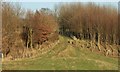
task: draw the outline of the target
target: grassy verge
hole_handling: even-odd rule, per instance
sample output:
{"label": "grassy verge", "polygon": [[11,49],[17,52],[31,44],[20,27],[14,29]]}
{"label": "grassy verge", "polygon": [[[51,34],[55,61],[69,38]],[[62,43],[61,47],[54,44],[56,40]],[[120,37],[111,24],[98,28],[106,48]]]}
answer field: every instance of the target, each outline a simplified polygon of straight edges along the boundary
{"label": "grassy verge", "polygon": [[39,56],[36,58],[26,59],[14,61],[7,61],[3,62],[3,69],[8,70],[77,70],[75,69],[80,70],[117,70],[118,68],[118,59],[116,58],[106,57],[102,55],[94,53],[93,53],[85,48],[76,47],[72,46],[66,42],[70,38],[60,36],[60,43],[57,45],[51,50],[45,54],[41,56]]}

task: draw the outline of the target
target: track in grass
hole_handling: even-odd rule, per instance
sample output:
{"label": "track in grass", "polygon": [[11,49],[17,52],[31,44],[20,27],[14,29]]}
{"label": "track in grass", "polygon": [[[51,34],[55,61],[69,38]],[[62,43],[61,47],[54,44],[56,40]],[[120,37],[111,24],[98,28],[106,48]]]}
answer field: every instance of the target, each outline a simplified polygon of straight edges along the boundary
{"label": "track in grass", "polygon": [[15,61],[7,61],[3,62],[3,69],[7,70],[11,69],[9,70],[19,70],[17,69],[22,70],[117,70],[118,68],[118,59],[116,58],[106,57],[106,56],[94,53],[93,53],[87,49],[86,48],[82,48],[78,46],[73,46],[67,43],[67,40],[70,38],[64,37],[60,37],[60,43],[55,46],[54,48],[46,53],[33,59],[32,58],[28,59],[19,60]]}

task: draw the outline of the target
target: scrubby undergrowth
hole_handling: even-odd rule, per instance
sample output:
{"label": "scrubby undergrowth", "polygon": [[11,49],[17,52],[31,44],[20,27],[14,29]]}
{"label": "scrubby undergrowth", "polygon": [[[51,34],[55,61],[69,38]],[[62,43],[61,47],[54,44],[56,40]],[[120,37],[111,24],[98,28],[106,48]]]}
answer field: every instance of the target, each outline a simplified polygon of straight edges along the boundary
{"label": "scrubby undergrowth", "polygon": [[[73,44],[68,43],[71,39],[67,37],[61,36],[60,35],[60,39],[58,43],[59,44],[57,44],[52,48],[46,49],[48,50],[44,53],[40,53],[40,51],[37,56],[33,58],[28,58],[16,60],[10,61],[4,61],[3,64],[3,69],[10,69],[14,70],[18,69],[21,70],[25,69],[30,70],[37,70],[35,69],[39,70],[43,69],[48,70],[56,70],[54,69],[61,70],[65,69],[70,70],[76,70],[74,69],[83,70],[105,70],[103,69],[112,70],[117,70],[118,68],[118,60],[119,59],[115,58],[109,56],[111,55],[107,56],[101,54],[103,53],[99,52],[98,52],[97,48],[91,52],[91,51],[86,44],[89,44],[89,42],[83,40]],[[44,52],[43,50],[42,52]],[[81,46],[82,45],[84,46]]]}

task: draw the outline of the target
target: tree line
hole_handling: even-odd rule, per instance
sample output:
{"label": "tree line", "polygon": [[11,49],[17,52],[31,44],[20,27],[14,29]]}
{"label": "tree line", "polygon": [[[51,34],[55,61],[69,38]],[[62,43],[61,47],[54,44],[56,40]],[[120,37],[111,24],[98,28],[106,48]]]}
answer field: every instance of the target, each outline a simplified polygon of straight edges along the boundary
{"label": "tree line", "polygon": [[94,42],[98,43],[98,46],[102,44],[113,45],[113,44],[118,45],[120,45],[120,27],[119,29],[120,25],[118,23],[118,15],[117,8],[110,7],[106,6],[100,6],[93,3],[81,4],[83,3],[67,3],[60,5],[60,6],[58,10],[58,15],[59,15],[58,19],[60,27],[61,34],[71,37],[71,36],[75,36],[79,39],[86,39],[91,41]]}
{"label": "tree line", "polygon": [[69,37],[74,36],[81,40],[89,40],[94,43],[96,43],[99,45],[98,46],[102,44],[116,45],[120,45],[120,24],[118,24],[118,13],[116,8],[104,6],[100,6],[93,3],[81,4],[83,3],[67,3],[56,6],[55,10],[53,11],[47,8],[43,8],[34,12],[30,10],[25,10],[18,4],[15,5],[10,3],[3,3],[2,6],[2,50],[5,56],[7,56],[8,52],[9,54],[11,50],[25,48],[36,48],[37,45],[37,48],[45,42],[49,41],[54,42],[54,41],[59,39],[59,34],[61,34]]}
{"label": "tree line", "polygon": [[16,50],[13,52],[16,52],[22,49],[27,48],[37,48],[45,42],[47,41],[54,42],[56,40],[58,40],[58,25],[56,20],[55,19],[55,18],[50,9],[46,8],[43,8],[39,10],[37,10],[34,12],[30,10],[24,10],[19,4],[15,4],[9,3],[4,2],[2,5],[2,50],[5,57],[10,53],[14,51],[12,50]]}

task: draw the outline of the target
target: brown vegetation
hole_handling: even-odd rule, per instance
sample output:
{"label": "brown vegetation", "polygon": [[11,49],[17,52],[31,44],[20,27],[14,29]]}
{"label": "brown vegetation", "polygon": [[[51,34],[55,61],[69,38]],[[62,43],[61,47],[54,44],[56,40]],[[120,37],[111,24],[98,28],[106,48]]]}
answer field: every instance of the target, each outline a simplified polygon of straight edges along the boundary
{"label": "brown vegetation", "polygon": [[119,27],[118,20],[118,13],[116,8],[108,7],[104,6],[100,6],[93,3],[84,4],[78,3],[70,3],[68,4],[64,4],[60,5],[59,10],[58,8],[59,14],[58,12],[59,16],[58,19],[59,17],[60,30],[62,35],[65,35],[70,37],[75,36],[80,39],[86,39],[91,41],[91,44],[97,43],[98,49],[100,52],[102,47],[102,45],[105,44],[105,48],[107,53],[108,51],[108,45],[120,45],[120,43],[119,38],[120,40],[119,34],[120,36],[119,30],[120,28],[117,27]]}
{"label": "brown vegetation", "polygon": [[[24,53],[33,49],[38,49],[42,47],[46,44],[50,42],[52,43],[59,39],[59,36],[58,31],[60,31],[59,33],[66,36],[73,38],[75,40],[86,40],[91,41],[86,45],[80,45],[83,47],[91,48],[92,52],[96,47],[99,51],[103,51],[106,52],[106,56],[110,54],[114,53],[114,49],[112,47],[119,48],[120,42],[120,24],[118,24],[118,14],[117,9],[111,7],[101,6],[97,5],[93,3],[84,4],[80,3],[73,3],[63,4],[57,7],[59,8],[54,10],[56,11],[54,12],[47,8],[43,8],[39,10],[36,10],[36,12],[33,12],[29,10],[26,12],[18,5],[14,5],[11,3],[3,3],[2,6],[2,50],[5,58],[6,57],[10,56],[19,57],[17,56],[21,57],[19,58],[26,57],[21,55],[27,55]],[[73,46],[77,42],[68,41],[68,43],[73,44]],[[32,53],[27,52],[30,54]]]}
{"label": "brown vegetation", "polygon": [[[8,57],[10,56],[14,57],[16,56],[18,57],[25,54],[21,54],[29,48],[36,48],[34,44],[43,45],[41,44],[47,41],[56,41],[54,40],[58,39],[58,34],[57,30],[58,28],[57,24],[58,25],[54,18],[55,17],[51,14],[47,8],[47,12],[44,8],[44,11],[43,9],[39,11],[36,11],[35,13],[31,11],[28,11],[25,13],[22,8],[18,5],[14,5],[11,3],[3,3],[2,10],[2,22],[3,20],[2,27],[3,25],[2,30],[2,35],[3,33],[2,37],[3,41],[2,45],[2,49],[4,56],[4,57]],[[57,37],[52,39],[52,37],[53,37],[55,36]]]}

